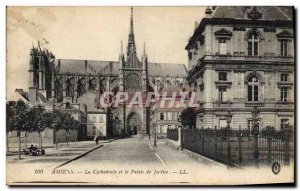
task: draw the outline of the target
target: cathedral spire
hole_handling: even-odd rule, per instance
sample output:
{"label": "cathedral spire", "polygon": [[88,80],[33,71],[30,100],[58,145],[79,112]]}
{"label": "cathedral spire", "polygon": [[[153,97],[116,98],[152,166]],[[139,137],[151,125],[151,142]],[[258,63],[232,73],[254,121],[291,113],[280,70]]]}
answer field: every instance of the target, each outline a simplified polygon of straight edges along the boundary
{"label": "cathedral spire", "polygon": [[133,8],[131,5],[131,11],[130,24],[130,34],[133,34]]}
{"label": "cathedral spire", "polygon": [[123,43],[121,39],[121,50],[120,48],[121,54],[123,54]]}
{"label": "cathedral spire", "polygon": [[143,55],[146,56],[146,47],[145,42],[144,40],[143,49]]}
{"label": "cathedral spire", "polygon": [[128,56],[130,53],[134,53],[135,55],[136,51],[135,42],[134,36],[133,23],[133,7],[131,7],[130,25],[130,27],[128,39],[127,54]]}

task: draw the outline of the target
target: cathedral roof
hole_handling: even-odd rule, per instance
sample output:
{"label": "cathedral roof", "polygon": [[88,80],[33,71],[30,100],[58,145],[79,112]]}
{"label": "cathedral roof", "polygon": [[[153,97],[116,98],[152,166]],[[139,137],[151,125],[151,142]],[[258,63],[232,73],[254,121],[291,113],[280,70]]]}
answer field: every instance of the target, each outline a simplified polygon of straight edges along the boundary
{"label": "cathedral roof", "polygon": [[148,66],[148,72],[149,76],[170,76],[177,77],[175,76],[182,77],[186,77],[187,73],[187,70],[184,64],[176,64],[158,63],[149,63]]}
{"label": "cathedral roof", "polygon": [[118,75],[118,62],[114,61],[105,61],[85,60],[64,59],[56,59],[55,61],[55,65],[57,69],[59,74],[76,74],[87,75],[91,74],[92,75],[96,75],[99,73],[103,75],[107,75],[109,74],[114,75]]}
{"label": "cathedral roof", "polygon": [[[114,61],[106,61],[86,60],[64,59],[55,59],[55,65],[58,70],[58,74],[69,74],[73,75],[77,74],[84,75],[98,75],[96,74],[105,75],[118,75],[119,71],[118,70],[118,62]],[[185,77],[187,74],[187,70],[184,64],[179,64],[157,63],[148,63],[148,72],[149,76],[162,76]]]}

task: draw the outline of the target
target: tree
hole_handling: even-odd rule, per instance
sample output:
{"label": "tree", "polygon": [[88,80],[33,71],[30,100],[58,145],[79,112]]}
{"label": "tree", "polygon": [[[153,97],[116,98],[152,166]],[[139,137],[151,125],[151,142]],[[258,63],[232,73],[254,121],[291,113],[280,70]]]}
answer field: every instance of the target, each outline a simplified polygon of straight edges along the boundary
{"label": "tree", "polygon": [[13,108],[16,103],[15,101],[10,101],[6,103],[6,142],[7,152],[9,152],[9,146],[8,137],[9,131],[10,133],[13,129],[12,122],[13,122],[13,118],[15,114],[15,112]]}
{"label": "tree", "polygon": [[75,137],[74,142],[76,146],[77,139],[77,135],[78,137],[77,133],[80,127],[80,123],[75,119],[72,117],[72,122],[71,120],[72,124],[72,128],[74,131],[74,139]]}
{"label": "tree", "polygon": [[76,129],[75,128],[74,124],[75,125],[74,119],[75,120],[71,115],[70,113],[62,113],[63,123],[62,129],[64,129],[66,133],[66,138],[67,146],[69,146],[69,140],[70,130]]}
{"label": "tree", "polygon": [[[42,122],[40,128],[39,126],[39,130],[42,132],[45,131],[46,128],[50,128],[52,126],[53,120],[52,122],[53,118],[53,114],[54,113],[50,112],[45,111],[42,115],[42,120],[41,120]],[[41,151],[43,149],[42,144],[42,136],[40,136]]]}
{"label": "tree", "polygon": [[194,109],[192,108],[187,108],[183,110],[178,120],[180,123],[181,121],[181,123],[183,127],[188,126],[190,128],[196,128],[196,113]]}
{"label": "tree", "polygon": [[58,136],[57,132],[61,129],[62,129],[63,123],[63,119],[62,117],[63,113],[57,110],[54,110],[52,114],[52,123],[51,128],[54,130],[55,134],[55,139],[56,149],[58,149]]}
{"label": "tree", "polygon": [[13,108],[15,112],[15,114],[12,118],[11,124],[12,130],[17,131],[17,135],[19,139],[18,150],[19,159],[21,159],[21,132],[24,131],[28,130],[28,121],[29,123],[28,116],[28,107],[22,100],[18,100],[20,101],[17,101]]}
{"label": "tree", "polygon": [[43,148],[42,143],[42,138],[41,133],[47,128],[51,127],[52,121],[52,113],[45,110],[45,108],[40,105],[36,106],[38,107],[34,107],[30,109],[32,123],[31,126],[31,131],[34,131],[38,133],[39,135],[39,145],[42,151]]}

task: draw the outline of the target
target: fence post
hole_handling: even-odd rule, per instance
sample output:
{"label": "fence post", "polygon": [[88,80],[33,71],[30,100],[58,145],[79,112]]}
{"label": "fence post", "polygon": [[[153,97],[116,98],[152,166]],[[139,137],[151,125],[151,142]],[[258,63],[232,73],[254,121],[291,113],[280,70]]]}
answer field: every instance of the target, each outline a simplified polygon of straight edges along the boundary
{"label": "fence post", "polygon": [[215,126],[214,133],[214,141],[215,139],[214,144],[215,152],[215,156],[217,159],[217,126]]}
{"label": "fence post", "polygon": [[259,154],[258,141],[258,137],[259,133],[258,124],[254,124],[253,132],[254,136],[254,159],[255,165],[258,169],[259,165]]}
{"label": "fence post", "polygon": [[239,154],[239,162],[241,165],[242,159],[241,144],[242,135],[241,126],[239,126],[238,139],[238,146],[239,152],[238,150]]}
{"label": "fence post", "polygon": [[290,139],[291,130],[290,126],[288,126],[284,128],[284,146],[285,144],[284,149],[284,163],[285,165],[289,165],[290,159],[290,149],[289,145]]}
{"label": "fence post", "polygon": [[222,126],[221,129],[220,133],[221,139],[220,138],[221,142],[221,146],[220,150],[221,156],[220,154],[222,160],[223,158],[223,142],[224,134]]}
{"label": "fence post", "polygon": [[227,137],[227,150],[228,158],[228,162],[231,162],[231,153],[230,138],[230,126],[228,126],[227,129],[227,135],[226,133]]}
{"label": "fence post", "polygon": [[272,136],[273,130],[272,132],[272,127],[268,127],[266,128],[267,132],[267,161],[268,165],[270,165],[272,161],[271,155],[272,153]]}
{"label": "fence post", "polygon": [[183,132],[181,127],[179,127],[178,130],[178,135],[179,147],[181,150],[182,152],[183,148]]}

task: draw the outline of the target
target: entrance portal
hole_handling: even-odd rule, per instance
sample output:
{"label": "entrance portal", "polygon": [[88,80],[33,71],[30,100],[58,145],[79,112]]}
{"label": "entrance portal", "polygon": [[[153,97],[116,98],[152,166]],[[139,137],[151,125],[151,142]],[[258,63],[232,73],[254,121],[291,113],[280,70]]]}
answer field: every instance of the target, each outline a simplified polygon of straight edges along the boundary
{"label": "entrance portal", "polygon": [[140,133],[142,123],[140,118],[138,114],[136,112],[132,112],[128,115],[127,120],[127,130],[128,134],[132,135],[136,135]]}

